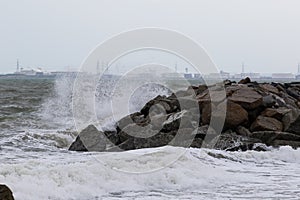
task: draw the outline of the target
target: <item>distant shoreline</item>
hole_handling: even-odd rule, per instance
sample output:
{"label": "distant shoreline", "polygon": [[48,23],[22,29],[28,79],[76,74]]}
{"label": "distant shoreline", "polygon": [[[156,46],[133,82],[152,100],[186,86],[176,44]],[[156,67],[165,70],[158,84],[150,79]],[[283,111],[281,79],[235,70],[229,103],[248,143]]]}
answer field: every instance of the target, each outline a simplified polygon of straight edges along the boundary
{"label": "distant shoreline", "polygon": [[[47,75],[33,75],[13,74],[0,74],[0,79],[54,79],[58,77],[65,77],[63,76],[70,77],[76,77],[76,73],[67,73],[63,74],[59,74],[53,75],[55,74]],[[264,82],[268,83],[273,82],[285,83],[300,82],[300,79],[283,79],[277,78],[279,79],[268,78],[263,77],[263,78],[250,79],[259,83],[264,83]],[[184,81],[182,80],[188,81],[192,84],[201,84],[205,83],[204,79],[200,78],[176,78],[170,77],[172,78],[162,78],[162,80],[169,81]],[[110,79],[117,79],[121,77],[115,75],[111,75],[103,78]],[[236,81],[237,82],[241,79],[237,79],[231,78],[226,80]],[[140,78],[134,78],[131,80],[140,80]],[[206,78],[205,80],[213,80],[215,79],[210,79]]]}

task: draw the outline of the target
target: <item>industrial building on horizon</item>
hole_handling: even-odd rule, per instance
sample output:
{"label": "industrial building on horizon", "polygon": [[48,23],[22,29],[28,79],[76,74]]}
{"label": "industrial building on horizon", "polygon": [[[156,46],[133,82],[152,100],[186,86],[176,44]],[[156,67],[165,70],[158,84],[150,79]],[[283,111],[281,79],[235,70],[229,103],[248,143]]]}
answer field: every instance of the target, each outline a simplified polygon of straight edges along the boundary
{"label": "industrial building on horizon", "polygon": [[[189,67],[184,68],[186,72],[178,72],[178,67],[176,62],[174,72],[166,73],[161,73],[150,71],[145,72],[142,74],[133,74],[131,78],[136,78],[140,79],[146,76],[150,77],[155,76],[159,76],[163,79],[174,79],[178,78],[191,79],[200,79],[202,78],[207,79],[211,79],[222,78],[223,80],[230,79],[237,80],[242,79],[248,77],[253,80],[270,80],[279,81],[283,80],[287,81],[300,80],[300,62],[298,65],[298,70],[296,74],[290,73],[289,72],[285,73],[274,73],[267,75],[261,75],[260,73],[252,72],[245,72],[245,66],[243,62],[242,67],[242,72],[233,74],[226,72],[222,70],[218,73],[211,73],[207,74],[193,73],[189,72]],[[45,71],[40,67],[36,68],[37,69],[29,68],[27,69],[20,66],[19,60],[17,60],[17,64],[15,72],[11,74],[6,74],[6,76],[26,76],[53,77],[61,75],[71,75],[73,76],[79,73],[85,73],[74,70],[62,71],[55,71],[51,72]],[[99,74],[99,70],[100,66],[98,60],[96,67],[96,74]],[[121,75],[115,74],[108,74],[107,72],[108,77],[117,77]]]}

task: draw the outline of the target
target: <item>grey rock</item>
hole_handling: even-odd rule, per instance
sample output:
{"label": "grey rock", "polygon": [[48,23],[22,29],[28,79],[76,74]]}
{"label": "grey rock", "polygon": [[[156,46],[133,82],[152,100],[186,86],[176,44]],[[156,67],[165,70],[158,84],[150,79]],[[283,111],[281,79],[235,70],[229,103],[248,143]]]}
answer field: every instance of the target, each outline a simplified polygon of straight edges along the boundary
{"label": "grey rock", "polygon": [[291,111],[292,110],[285,107],[280,107],[278,108],[267,108],[260,114],[267,117],[271,117],[276,119],[281,121],[283,116]]}
{"label": "grey rock", "polygon": [[266,107],[270,107],[274,106],[277,102],[275,97],[272,95],[266,95],[268,96],[264,96],[263,99],[263,106]]}
{"label": "grey rock", "polygon": [[275,140],[272,142],[272,146],[276,147],[283,146],[290,146],[294,148],[295,148],[295,149],[300,147],[300,141],[295,141],[279,140]]}
{"label": "grey rock", "polygon": [[256,108],[262,105],[263,103],[263,97],[253,89],[251,88],[249,88],[245,87],[247,88],[242,88],[234,92],[228,99],[240,105],[244,108],[248,110],[251,110]]}
{"label": "grey rock", "polygon": [[295,121],[290,124],[286,130],[288,132],[294,133],[295,134],[300,135],[300,116],[298,116],[298,117]]}
{"label": "grey rock", "polygon": [[253,138],[259,139],[260,140],[264,143],[268,145],[273,145],[274,141],[277,140],[295,141],[300,141],[300,136],[291,133],[276,131],[259,131],[251,133],[250,137]]}
{"label": "grey rock", "polygon": [[75,141],[76,142],[73,142],[69,148],[69,150],[74,151],[104,151],[106,150],[106,146],[110,144],[111,143],[104,133],[100,131],[98,131],[96,127],[92,125],[89,125],[89,126],[80,132]]}
{"label": "grey rock", "polygon": [[283,126],[281,122],[274,118],[269,117],[259,116],[252,124],[250,128],[251,131],[260,131],[258,130],[267,131],[281,131],[283,130]]}
{"label": "grey rock", "polygon": [[251,135],[251,132],[246,128],[242,126],[238,126],[236,129],[236,133],[239,135],[243,136],[248,137]]}
{"label": "grey rock", "polygon": [[2,185],[1,183],[0,188],[0,200],[14,200],[13,194],[9,187],[5,186],[7,185]]}

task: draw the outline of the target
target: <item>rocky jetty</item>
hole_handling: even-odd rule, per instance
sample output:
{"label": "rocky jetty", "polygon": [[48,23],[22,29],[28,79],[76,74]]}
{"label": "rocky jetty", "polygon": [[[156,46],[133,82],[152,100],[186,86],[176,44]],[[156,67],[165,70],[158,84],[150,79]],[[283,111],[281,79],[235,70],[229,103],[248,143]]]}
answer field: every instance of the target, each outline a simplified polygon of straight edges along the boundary
{"label": "rocky jetty", "polygon": [[190,87],[184,91],[179,91],[169,96],[158,96],[147,103],[140,111],[127,116],[118,121],[115,130],[105,131],[98,131],[95,126],[90,125],[82,131],[68,149],[74,151],[117,151],[156,147],[167,145],[201,148],[202,147],[208,147],[231,151],[244,150],[267,150],[271,147],[278,147],[284,145],[289,145],[295,148],[300,147],[300,82],[288,83],[262,83],[252,82],[248,77],[236,83],[228,80],[221,84],[216,84],[208,87],[204,85]]}
{"label": "rocky jetty", "polygon": [[0,183],[0,200],[14,200],[14,198],[12,192],[6,185],[1,185]]}

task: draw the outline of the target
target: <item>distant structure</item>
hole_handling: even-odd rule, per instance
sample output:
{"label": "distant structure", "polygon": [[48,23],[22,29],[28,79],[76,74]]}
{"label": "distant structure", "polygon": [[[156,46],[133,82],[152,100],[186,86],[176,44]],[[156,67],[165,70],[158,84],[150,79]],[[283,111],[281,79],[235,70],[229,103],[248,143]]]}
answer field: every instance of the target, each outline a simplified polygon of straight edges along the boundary
{"label": "distant structure", "polygon": [[298,63],[298,71],[295,78],[297,79],[295,80],[300,80],[300,63]]}
{"label": "distant structure", "polygon": [[100,73],[100,69],[99,60],[97,60],[97,68],[96,69],[98,75]]}
{"label": "distant structure", "polygon": [[221,69],[220,73],[223,80],[230,79],[231,77],[230,78],[230,73],[228,72],[226,72],[222,70]]}
{"label": "distant structure", "polygon": [[245,72],[245,69],[244,62],[242,64],[242,74],[246,73]]}
{"label": "distant structure", "polygon": [[184,76],[184,78],[189,79],[193,78],[193,74],[189,73],[185,73]]}
{"label": "distant structure", "polygon": [[194,76],[194,78],[198,78],[196,79],[202,78],[202,75],[199,73],[195,73]]}
{"label": "distant structure", "polygon": [[232,78],[230,77],[230,73],[226,72],[225,72],[221,70],[220,73],[211,73],[205,76],[207,79],[217,79],[222,78],[224,80]]}
{"label": "distant structure", "polygon": [[246,72],[245,71],[245,65],[243,61],[242,66],[242,72],[239,74],[234,74],[233,77],[235,79],[242,79],[248,77],[251,79],[257,80],[261,78],[261,77],[260,73]]}
{"label": "distant structure", "polygon": [[16,72],[19,72],[20,68],[19,70],[19,60],[17,58],[17,67]]}
{"label": "distant structure", "polygon": [[294,74],[292,73],[273,73],[272,75],[272,79],[275,80],[292,80],[296,78]]}

